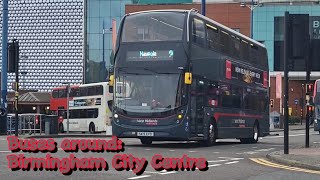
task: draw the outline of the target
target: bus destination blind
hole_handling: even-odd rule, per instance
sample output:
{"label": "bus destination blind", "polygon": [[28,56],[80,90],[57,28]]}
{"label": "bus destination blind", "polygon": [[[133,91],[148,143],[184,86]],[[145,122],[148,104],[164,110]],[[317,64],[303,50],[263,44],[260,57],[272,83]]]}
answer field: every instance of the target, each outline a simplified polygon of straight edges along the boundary
{"label": "bus destination blind", "polygon": [[138,51],[128,51],[127,54],[127,61],[171,61],[173,60],[174,52],[173,50],[165,50],[147,51],[142,50]]}

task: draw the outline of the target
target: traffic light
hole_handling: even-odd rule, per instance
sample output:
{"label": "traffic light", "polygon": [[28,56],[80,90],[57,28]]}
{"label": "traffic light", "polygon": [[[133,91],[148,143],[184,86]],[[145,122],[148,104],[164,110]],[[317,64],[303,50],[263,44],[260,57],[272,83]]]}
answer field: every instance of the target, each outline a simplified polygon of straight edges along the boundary
{"label": "traffic light", "polygon": [[8,67],[7,72],[9,73],[13,73],[17,71],[19,58],[19,48],[18,41],[14,40],[13,41],[13,42],[8,43],[8,60],[7,69]]}
{"label": "traffic light", "polygon": [[274,104],[274,99],[270,99],[270,107],[273,108]]}
{"label": "traffic light", "polygon": [[313,92],[313,84],[306,84],[306,93],[312,94]]}

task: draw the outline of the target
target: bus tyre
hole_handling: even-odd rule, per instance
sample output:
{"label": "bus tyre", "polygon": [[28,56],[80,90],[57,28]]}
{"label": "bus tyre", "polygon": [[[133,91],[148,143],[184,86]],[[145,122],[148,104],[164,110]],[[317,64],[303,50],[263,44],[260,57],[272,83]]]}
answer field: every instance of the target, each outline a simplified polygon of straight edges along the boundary
{"label": "bus tyre", "polygon": [[152,140],[148,138],[141,138],[140,140],[143,145],[148,145],[152,144]]}
{"label": "bus tyre", "polygon": [[62,123],[60,123],[59,126],[59,133],[64,133],[64,128]]}
{"label": "bus tyre", "polygon": [[203,142],[205,146],[211,146],[216,144],[217,132],[216,124],[212,121],[209,125],[207,131],[209,132],[207,133],[208,135],[207,139]]}
{"label": "bus tyre", "polygon": [[95,132],[95,127],[94,123],[91,122],[89,126],[89,130],[90,134],[94,134]]}
{"label": "bus tyre", "polygon": [[257,122],[255,122],[253,129],[253,133],[251,138],[241,138],[240,141],[241,143],[246,144],[257,143],[259,138],[259,127]]}

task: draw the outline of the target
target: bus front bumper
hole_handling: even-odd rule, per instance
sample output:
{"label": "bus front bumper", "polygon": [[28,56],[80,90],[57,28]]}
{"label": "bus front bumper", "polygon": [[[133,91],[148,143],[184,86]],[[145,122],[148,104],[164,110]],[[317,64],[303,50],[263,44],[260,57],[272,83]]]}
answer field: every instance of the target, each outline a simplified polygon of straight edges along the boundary
{"label": "bus front bumper", "polygon": [[183,125],[183,123],[177,125],[171,126],[137,126],[121,125],[114,123],[112,123],[112,129],[113,135],[118,137],[121,138],[149,138],[155,140],[188,140],[189,136],[189,132],[187,128]]}

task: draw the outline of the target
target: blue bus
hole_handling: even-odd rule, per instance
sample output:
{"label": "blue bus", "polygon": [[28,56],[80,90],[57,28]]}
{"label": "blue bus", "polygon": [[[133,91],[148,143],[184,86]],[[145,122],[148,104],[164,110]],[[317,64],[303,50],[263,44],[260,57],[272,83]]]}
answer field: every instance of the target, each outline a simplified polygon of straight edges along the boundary
{"label": "blue bus", "polygon": [[125,138],[139,138],[142,144],[150,144],[154,141],[181,140],[199,141],[208,146],[215,144],[216,139],[229,138],[239,139],[243,143],[256,143],[260,137],[269,134],[269,86],[267,50],[264,45],[202,15],[196,10],[158,10],[138,12],[125,15],[122,20],[119,29],[116,46],[114,64],[114,73],[110,78],[110,82],[114,87],[114,95],[112,129],[113,135]]}

